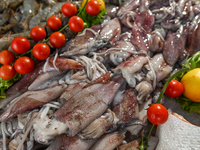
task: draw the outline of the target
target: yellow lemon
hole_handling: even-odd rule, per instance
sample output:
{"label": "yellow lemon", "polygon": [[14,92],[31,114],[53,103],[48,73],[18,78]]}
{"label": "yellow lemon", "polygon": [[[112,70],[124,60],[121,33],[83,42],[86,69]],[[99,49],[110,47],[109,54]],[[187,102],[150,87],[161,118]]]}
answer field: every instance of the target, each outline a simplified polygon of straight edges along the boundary
{"label": "yellow lemon", "polygon": [[181,80],[182,85],[183,83],[184,89],[183,95],[191,100],[195,102],[200,102],[200,68],[195,68],[197,69],[194,69],[185,74]]}
{"label": "yellow lemon", "polygon": [[[99,2],[101,10],[104,9],[105,9],[105,4],[104,0],[97,0],[95,1]],[[83,0],[81,7],[83,7],[86,1],[87,0]],[[89,2],[90,0],[87,1]]]}

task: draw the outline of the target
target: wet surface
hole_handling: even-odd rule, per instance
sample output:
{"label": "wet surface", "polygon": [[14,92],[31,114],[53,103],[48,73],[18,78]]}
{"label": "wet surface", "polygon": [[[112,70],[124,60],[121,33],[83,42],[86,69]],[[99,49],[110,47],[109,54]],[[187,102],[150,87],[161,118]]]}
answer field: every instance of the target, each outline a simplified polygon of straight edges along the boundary
{"label": "wet surface", "polygon": [[164,100],[164,104],[162,105],[166,106],[167,109],[170,109],[174,112],[182,116],[188,121],[199,126],[200,126],[200,114],[194,113],[189,113],[185,111],[184,112],[181,108],[181,105],[174,99],[165,98]]}

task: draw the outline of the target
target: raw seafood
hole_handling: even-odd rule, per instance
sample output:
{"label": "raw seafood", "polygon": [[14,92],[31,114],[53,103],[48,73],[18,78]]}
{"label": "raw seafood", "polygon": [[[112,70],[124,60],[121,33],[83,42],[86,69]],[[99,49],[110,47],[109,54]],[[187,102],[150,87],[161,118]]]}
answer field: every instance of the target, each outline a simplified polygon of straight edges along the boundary
{"label": "raw seafood", "polygon": [[3,122],[9,119],[10,118],[14,117],[19,114],[29,110],[31,110],[38,107],[43,105],[55,99],[60,96],[65,89],[66,87],[66,85],[61,86],[60,84],[60,86],[56,86],[48,89],[37,91],[29,91],[14,99],[12,103],[10,105],[4,112],[0,117],[0,121]]}
{"label": "raw seafood", "polygon": [[[49,149],[60,149],[67,144],[66,149],[86,149],[99,147],[104,148],[113,149],[121,144],[120,148],[133,144],[135,139],[127,140],[128,138],[141,137],[141,130],[147,122],[146,110],[151,102],[155,100],[156,94],[164,83],[166,77],[171,74],[175,66],[179,68],[181,64],[189,55],[192,56],[198,49],[198,42],[200,3],[194,0],[188,1],[166,1],[130,0],[125,2],[120,6],[114,7],[114,11],[105,16],[103,23],[86,29],[80,34],[73,39],[67,41],[61,49],[57,49],[46,61],[39,64],[33,72],[25,76],[7,91],[7,98],[2,101],[1,107],[6,109],[0,118],[3,120],[13,117],[5,122],[1,122],[4,148],[6,145],[5,139],[10,137],[11,141],[9,144],[9,148],[20,149],[25,148],[30,149],[34,148],[34,142],[43,145]],[[12,19],[6,21],[4,24],[12,22],[12,25],[0,27],[1,29],[12,30],[12,32],[26,31],[37,25],[45,27],[47,18],[52,15],[60,16],[64,26],[68,19],[61,14],[60,9],[62,2],[58,1],[36,1],[24,0],[23,6],[15,10],[14,16],[10,15]],[[2,35],[0,50],[7,49],[14,36],[25,35],[29,38],[29,31],[22,33]],[[9,129],[10,119],[17,119],[19,125],[11,132]],[[18,107],[17,103],[24,103],[26,99],[30,99],[30,97],[35,100],[31,103],[20,106],[23,111],[11,108]],[[1,12],[7,11],[14,7],[4,1],[0,3],[3,6]],[[66,37],[72,38],[75,34],[69,33],[68,28],[64,32]],[[115,142],[109,143],[113,136],[118,138]],[[53,32],[47,26],[48,36]],[[127,145],[123,139],[129,143]],[[19,99],[24,96],[24,99]],[[140,138],[135,141],[140,141]]]}
{"label": "raw seafood", "polygon": [[108,150],[111,149],[109,150],[113,149],[122,143],[122,141],[125,137],[124,135],[116,132],[108,134],[105,135],[92,146],[91,150],[99,150],[106,149]]}
{"label": "raw seafood", "polygon": [[46,150],[53,150],[62,149],[64,148],[68,150],[76,150],[80,149],[83,150],[87,150],[94,144],[96,140],[92,139],[94,140],[84,140],[78,137],[79,136],[70,137],[65,134],[62,134],[58,136],[51,144]]}
{"label": "raw seafood", "polygon": [[[84,89],[76,95],[67,101],[65,103],[59,110],[55,112],[55,117],[60,121],[65,123],[65,124],[68,128],[67,134],[71,136],[74,136],[88,125],[96,118],[103,114],[107,109],[109,104],[111,103],[113,98],[120,86],[123,81],[122,77],[118,77],[110,81],[110,83],[103,85],[100,84],[96,84]],[[106,92],[109,90],[111,92]]]}

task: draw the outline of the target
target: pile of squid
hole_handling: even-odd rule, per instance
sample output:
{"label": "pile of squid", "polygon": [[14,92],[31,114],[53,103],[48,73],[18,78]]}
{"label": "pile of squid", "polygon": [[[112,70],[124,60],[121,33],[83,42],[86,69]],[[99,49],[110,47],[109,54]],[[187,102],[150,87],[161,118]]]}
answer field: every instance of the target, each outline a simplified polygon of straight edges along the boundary
{"label": "pile of squid", "polygon": [[[45,61],[38,62],[32,72],[24,76],[6,92],[6,98],[0,101],[0,108],[3,110],[0,116],[1,128],[0,148],[15,150],[21,150],[25,149],[30,150],[42,149],[53,150],[63,149],[70,150],[100,150],[104,149],[111,150],[116,148],[121,150],[129,148],[137,148],[140,142],[144,127],[147,123],[146,112],[149,104],[154,103],[158,97],[166,78],[181,68],[186,59],[196,53],[200,48],[199,36],[200,32],[200,1],[194,0],[127,0],[120,6],[109,5],[105,18],[103,23],[83,30],[82,33],[67,41],[63,47],[58,49]],[[158,139],[152,137],[149,141],[149,150],[155,148]],[[44,14],[49,14],[42,11],[40,12]],[[32,24],[30,19],[29,26]],[[39,13],[31,18],[36,17]]]}

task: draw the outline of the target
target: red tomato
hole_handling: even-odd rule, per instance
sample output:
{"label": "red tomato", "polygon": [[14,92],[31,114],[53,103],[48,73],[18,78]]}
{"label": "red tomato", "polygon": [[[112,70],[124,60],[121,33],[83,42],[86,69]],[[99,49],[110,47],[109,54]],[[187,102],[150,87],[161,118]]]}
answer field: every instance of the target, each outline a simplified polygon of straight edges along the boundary
{"label": "red tomato", "polygon": [[10,79],[14,77],[16,73],[15,69],[10,65],[3,65],[0,69],[0,77],[4,79]]}
{"label": "red tomato", "polygon": [[11,47],[13,51],[17,53],[22,54],[26,52],[30,49],[30,43],[26,38],[22,37],[17,37],[13,39],[11,43]]}
{"label": "red tomato", "polygon": [[50,54],[50,49],[48,45],[44,43],[40,43],[36,44],[33,48],[32,53],[34,57],[40,60],[45,60]]}
{"label": "red tomato", "polygon": [[184,90],[184,88],[181,82],[180,82],[176,80],[171,80],[167,87],[166,91],[165,92],[166,95],[170,97],[175,98],[181,96]]}
{"label": "red tomato", "polygon": [[61,24],[62,24],[60,18],[59,18],[55,16],[50,16],[52,17],[48,18],[47,23],[48,27],[52,30],[56,30],[60,28]]}
{"label": "red tomato", "polygon": [[63,46],[65,42],[65,38],[64,34],[63,34],[59,32],[53,32],[55,33],[51,34],[50,39],[51,40],[49,40],[52,46],[56,48],[59,48]]}
{"label": "red tomato", "polygon": [[86,5],[86,11],[89,15],[94,16],[98,15],[100,11],[100,6],[99,2],[96,1],[96,0],[93,0],[89,1]]}
{"label": "red tomato", "polygon": [[72,17],[72,16],[76,15],[77,11],[77,9],[75,5],[72,3],[68,2],[64,4],[63,4],[61,9],[63,14],[68,17]]}
{"label": "red tomato", "polygon": [[25,74],[29,73],[33,70],[34,66],[34,61],[30,58],[26,56],[25,56],[18,58],[15,62],[14,67],[17,72],[21,74]]}
{"label": "red tomato", "polygon": [[157,104],[153,104],[148,108],[147,113],[147,117],[150,122],[156,125],[158,125],[162,124],[166,122],[168,118],[168,112],[166,108],[167,107],[162,106],[164,105],[159,104],[155,103]]}
{"label": "red tomato", "polygon": [[69,28],[74,32],[78,32],[82,31],[84,27],[84,23],[82,19],[81,18],[77,16],[74,16],[70,18],[68,24],[69,24]]}
{"label": "red tomato", "polygon": [[46,33],[45,29],[41,28],[43,27],[36,26],[34,27],[30,30],[30,35],[32,39],[36,41],[40,41],[44,39],[46,37]]}
{"label": "red tomato", "polygon": [[6,64],[10,64],[14,62],[14,55],[11,51],[5,50],[1,52],[0,55],[0,63],[6,65]]}

